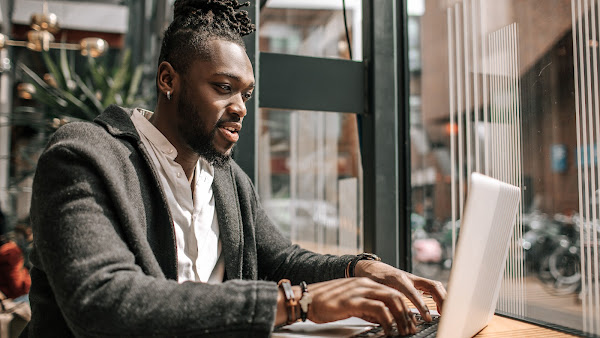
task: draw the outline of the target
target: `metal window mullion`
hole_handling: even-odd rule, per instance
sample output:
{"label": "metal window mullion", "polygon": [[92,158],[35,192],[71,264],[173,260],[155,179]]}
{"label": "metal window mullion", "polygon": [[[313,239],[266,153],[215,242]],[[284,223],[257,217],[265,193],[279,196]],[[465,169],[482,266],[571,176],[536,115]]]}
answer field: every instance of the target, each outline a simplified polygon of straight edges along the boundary
{"label": "metal window mullion", "polygon": [[407,264],[406,240],[405,235],[408,224],[401,215],[401,210],[405,210],[408,205],[405,200],[401,201],[399,196],[407,196],[406,189],[410,186],[403,166],[402,187],[399,178],[399,155],[407,156],[404,149],[400,150],[398,145],[406,142],[399,142],[399,129],[409,126],[399,126],[399,115],[405,113],[402,107],[407,103],[398,99],[400,88],[405,89],[404,80],[400,75],[399,66],[407,67],[398,63],[398,57],[404,50],[398,47],[405,43],[406,39],[398,39],[398,31],[405,33],[404,29],[398,29],[398,19],[406,5],[404,1],[399,4],[391,0],[363,1],[364,42],[363,47],[364,58],[367,65],[367,103],[368,110],[363,117],[363,146],[362,153],[364,173],[365,233],[365,249],[377,253],[386,263],[405,269]]}
{"label": "metal window mullion", "polygon": [[248,11],[250,20],[255,24],[257,31],[245,37],[244,40],[246,47],[246,52],[253,66],[256,86],[253,93],[253,98],[246,103],[247,114],[244,118],[243,124],[243,128],[240,132],[240,136],[242,141],[237,144],[233,155],[237,163],[251,179],[257,187],[258,155],[257,157],[258,143],[259,108],[260,80],[260,76],[259,61],[260,57],[259,48],[259,36],[258,32],[260,25],[259,19],[260,17],[260,4],[258,7],[255,2],[250,2],[249,7],[244,9]]}

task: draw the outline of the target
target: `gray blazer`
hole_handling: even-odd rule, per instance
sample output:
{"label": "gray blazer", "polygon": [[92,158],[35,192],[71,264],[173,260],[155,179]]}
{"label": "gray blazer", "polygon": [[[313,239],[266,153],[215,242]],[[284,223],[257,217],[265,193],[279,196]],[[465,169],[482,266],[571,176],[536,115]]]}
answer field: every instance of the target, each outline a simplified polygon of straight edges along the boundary
{"label": "gray blazer", "polygon": [[300,248],[283,237],[264,212],[250,180],[233,160],[221,168],[216,168],[213,186],[226,270],[226,282],[216,285],[188,282],[178,285],[175,239],[173,223],[157,173],[130,118],[131,112],[112,105],[92,123],[70,123],[59,129],[54,135],[40,158],[33,185],[31,218],[34,234],[32,285],[30,294],[33,316],[26,333],[34,337],[103,336],[237,336],[262,337],[271,334],[276,310],[277,287],[275,281],[287,277],[296,284],[303,280],[309,283],[343,277],[345,267],[353,256],[320,255]]}

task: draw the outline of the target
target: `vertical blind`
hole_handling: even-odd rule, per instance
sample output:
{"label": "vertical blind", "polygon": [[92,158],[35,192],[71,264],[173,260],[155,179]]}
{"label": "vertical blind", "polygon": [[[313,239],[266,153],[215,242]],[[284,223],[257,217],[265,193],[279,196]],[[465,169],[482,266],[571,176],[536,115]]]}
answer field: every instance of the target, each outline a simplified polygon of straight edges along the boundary
{"label": "vertical blind", "polygon": [[582,225],[580,232],[582,310],[584,331],[596,334],[600,334],[600,309],[598,242],[598,177],[600,177],[600,168],[595,161],[598,156],[597,142],[600,138],[600,116],[598,74],[598,8],[600,2],[592,0],[571,0],[574,72],[576,129],[578,153],[577,158],[580,224]]}
{"label": "vertical blind", "polygon": [[[522,187],[522,151],[520,85],[518,49],[518,27],[515,22],[488,33],[481,12],[483,0],[464,0],[447,7],[449,87],[449,121],[453,131],[450,136],[452,227],[453,252],[468,186],[468,178],[471,172],[480,172],[516,186]],[[522,201],[510,246],[497,309],[519,317],[526,317],[526,296],[524,258],[522,243],[523,230],[522,223]]]}

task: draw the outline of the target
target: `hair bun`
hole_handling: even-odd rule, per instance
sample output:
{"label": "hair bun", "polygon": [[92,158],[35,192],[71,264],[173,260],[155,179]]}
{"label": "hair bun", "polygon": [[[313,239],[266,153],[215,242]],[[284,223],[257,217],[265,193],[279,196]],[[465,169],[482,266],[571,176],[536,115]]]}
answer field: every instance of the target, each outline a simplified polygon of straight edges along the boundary
{"label": "hair bun", "polygon": [[211,12],[217,15],[220,13],[227,12],[231,13],[240,8],[249,5],[249,1],[240,3],[238,0],[176,0],[174,4],[174,17],[185,17],[199,13],[206,13]]}
{"label": "hair bun", "polygon": [[199,10],[204,12],[210,9],[210,4],[211,0],[176,0],[174,4],[174,17],[178,17],[181,16],[185,17]]}
{"label": "hair bun", "polygon": [[227,27],[241,36],[247,35],[255,31],[255,27],[251,22],[248,16],[248,12],[244,10],[238,10],[242,7],[251,5],[249,1],[239,3],[239,0],[176,0],[174,4],[174,21],[178,21],[182,22],[184,26],[191,25],[197,29],[201,26],[208,27],[214,26]]}

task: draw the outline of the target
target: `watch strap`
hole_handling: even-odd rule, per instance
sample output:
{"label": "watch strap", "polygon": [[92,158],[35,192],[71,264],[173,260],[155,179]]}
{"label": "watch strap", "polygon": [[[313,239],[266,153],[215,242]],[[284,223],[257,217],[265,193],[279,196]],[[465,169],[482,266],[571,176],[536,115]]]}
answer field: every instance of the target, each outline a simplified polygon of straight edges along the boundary
{"label": "watch strap", "polygon": [[355,277],[355,268],[357,263],[362,260],[368,260],[381,261],[381,258],[376,255],[372,253],[363,253],[356,255],[356,256],[348,265],[346,271],[346,277]]}

